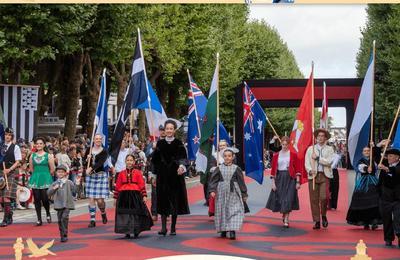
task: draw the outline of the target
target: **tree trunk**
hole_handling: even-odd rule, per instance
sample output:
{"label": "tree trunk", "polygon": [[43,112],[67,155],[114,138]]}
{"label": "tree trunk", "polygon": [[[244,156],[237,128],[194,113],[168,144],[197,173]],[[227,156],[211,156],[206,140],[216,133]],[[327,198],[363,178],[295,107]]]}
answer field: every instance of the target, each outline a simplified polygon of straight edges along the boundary
{"label": "tree trunk", "polygon": [[120,111],[121,107],[123,103],[126,90],[128,83],[128,74],[126,73],[125,64],[123,63],[120,64],[120,71],[113,63],[109,63],[109,66],[116,78],[118,87],[117,96],[117,104],[118,114]]}
{"label": "tree trunk", "polygon": [[177,106],[176,102],[177,90],[176,88],[170,85],[168,89],[168,108],[167,110],[170,117],[176,118],[177,116]]}
{"label": "tree trunk", "polygon": [[9,64],[8,73],[8,83],[11,84],[20,84],[21,78],[21,71],[23,67],[23,63],[19,63],[19,61],[17,60],[11,60]]}
{"label": "tree trunk", "polygon": [[99,80],[101,73],[101,66],[91,59],[89,53],[86,56],[86,63],[88,70],[88,87],[87,92],[88,104],[87,124],[86,133],[91,136],[94,126],[94,121],[96,110],[100,88],[100,80]]}
{"label": "tree trunk", "polygon": [[84,62],[84,54],[81,52],[77,52],[70,56],[71,62],[68,84],[68,105],[66,108],[66,119],[64,131],[64,135],[70,139],[71,139],[75,136],[76,130],[78,110],[79,105],[80,89],[83,79],[82,71]]}

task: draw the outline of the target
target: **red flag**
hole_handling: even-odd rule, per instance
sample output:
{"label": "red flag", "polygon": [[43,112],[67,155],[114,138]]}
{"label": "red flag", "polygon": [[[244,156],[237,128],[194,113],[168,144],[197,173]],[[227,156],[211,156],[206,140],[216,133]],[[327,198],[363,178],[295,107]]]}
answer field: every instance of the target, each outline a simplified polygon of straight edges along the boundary
{"label": "red flag", "polygon": [[314,107],[313,88],[313,73],[312,71],[306,86],[302,101],[298,110],[296,118],[290,137],[291,142],[290,149],[297,154],[300,163],[301,163],[303,171],[302,173],[303,181],[307,178],[304,163],[304,159],[307,148],[312,145],[313,137],[313,111]]}
{"label": "red flag", "polygon": [[328,129],[328,101],[326,93],[326,84],[327,83],[323,82],[323,94],[322,109],[320,123],[320,128]]}

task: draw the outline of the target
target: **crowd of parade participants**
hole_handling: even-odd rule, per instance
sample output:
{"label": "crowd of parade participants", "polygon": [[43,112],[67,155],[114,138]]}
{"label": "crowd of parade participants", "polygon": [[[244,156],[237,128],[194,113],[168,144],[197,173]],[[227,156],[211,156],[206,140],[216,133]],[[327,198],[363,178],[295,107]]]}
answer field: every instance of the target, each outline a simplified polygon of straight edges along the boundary
{"label": "crowd of parade participants", "polygon": [[[13,211],[17,209],[34,208],[37,216],[36,226],[43,226],[42,206],[45,210],[45,222],[52,223],[51,204],[57,213],[61,242],[68,241],[68,223],[70,211],[74,209],[77,200],[88,199],[88,228],[96,228],[96,210],[100,211],[102,225],[107,223],[106,201],[110,197],[114,197],[115,217],[115,233],[138,238],[141,232],[150,230],[155,222],[161,220],[160,236],[177,236],[178,215],[190,214],[185,179],[196,175],[193,163],[188,161],[184,142],[176,137],[176,121],[168,120],[159,129],[161,134],[158,140],[141,143],[127,131],[116,162],[112,165],[108,152],[103,146],[102,135],[95,135],[92,147],[88,138],[84,135],[71,140],[64,138],[38,137],[31,143],[26,143],[22,140],[15,140],[13,129],[7,128],[5,132],[5,144],[2,148],[3,162],[1,166],[3,176],[0,180],[0,203],[4,215],[0,227],[7,227],[13,223]],[[271,189],[266,204],[267,209],[282,214],[283,228],[289,228],[290,212],[300,209],[298,190],[307,182],[314,231],[328,227],[329,210],[336,210],[338,206],[339,180],[338,168],[344,166],[345,146],[329,143],[330,133],[324,129],[317,129],[314,133],[316,143],[308,148],[304,159],[300,160],[289,148],[291,140],[286,136],[273,138],[268,146],[265,164],[270,170],[270,179],[266,179]],[[346,218],[348,224],[362,227],[366,230],[377,230],[382,224],[385,244],[390,247],[397,236],[400,249],[400,149],[390,148],[388,140],[383,140],[376,144],[372,143],[362,149],[362,156],[354,168],[356,176],[354,189]],[[245,215],[250,210],[247,204],[249,197],[243,171],[236,163],[236,148],[221,140],[205,173],[200,173],[200,181],[204,187],[205,205],[209,207],[209,215],[213,216],[216,231],[223,238],[235,239],[243,224]],[[21,200],[21,195],[28,189],[32,197]],[[383,155],[382,150],[387,144],[389,148]]]}

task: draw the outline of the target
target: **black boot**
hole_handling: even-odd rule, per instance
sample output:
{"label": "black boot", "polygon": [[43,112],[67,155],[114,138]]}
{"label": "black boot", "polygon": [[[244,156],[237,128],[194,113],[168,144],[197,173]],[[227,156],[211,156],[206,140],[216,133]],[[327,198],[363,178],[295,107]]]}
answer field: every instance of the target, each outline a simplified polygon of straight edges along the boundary
{"label": "black boot", "polygon": [[106,213],[102,213],[101,215],[102,219],[102,223],[105,224],[107,224],[108,221]]}
{"label": "black boot", "polygon": [[318,221],[314,223],[313,229],[320,229],[320,222]]}
{"label": "black boot", "polygon": [[322,226],[325,228],[329,227],[328,226],[328,221],[326,216],[322,216]]}
{"label": "black boot", "polygon": [[176,227],[177,219],[177,215],[172,215],[171,218],[171,230],[170,234],[171,236],[175,236],[176,234]]}
{"label": "black boot", "polygon": [[229,239],[234,240],[236,239],[236,235],[235,231],[230,231],[229,234]]}
{"label": "black boot", "polygon": [[8,225],[8,216],[5,212],[3,220],[0,224],[0,227],[7,227]]}
{"label": "black boot", "polygon": [[221,238],[226,238],[227,234],[227,232],[226,231],[222,231],[220,235]]}
{"label": "black boot", "polygon": [[160,235],[166,236],[166,235],[168,231],[166,227],[167,217],[166,215],[161,215],[161,223],[162,227],[161,231],[158,232],[159,236]]}
{"label": "black boot", "polygon": [[88,226],[90,228],[94,228],[96,226],[96,222],[92,220],[92,222],[91,220]]}

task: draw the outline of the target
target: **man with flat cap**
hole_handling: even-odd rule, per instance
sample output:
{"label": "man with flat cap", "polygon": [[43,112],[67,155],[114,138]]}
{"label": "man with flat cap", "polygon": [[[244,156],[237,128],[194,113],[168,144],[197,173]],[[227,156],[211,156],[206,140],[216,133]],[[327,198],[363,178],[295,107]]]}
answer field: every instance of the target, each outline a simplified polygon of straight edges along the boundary
{"label": "man with flat cap", "polygon": [[16,178],[18,173],[17,172],[17,168],[19,167],[21,159],[21,151],[18,145],[13,143],[14,135],[14,131],[10,128],[5,128],[5,141],[3,146],[1,150],[3,157],[3,161],[1,162],[0,169],[2,170],[0,176],[7,178],[8,186],[0,190],[0,201],[4,209],[4,215],[3,220],[0,225],[0,227],[5,227],[12,224],[13,220],[12,218],[13,214],[11,207],[11,199],[16,199],[17,182]]}
{"label": "man with flat cap", "polygon": [[380,209],[383,222],[383,226],[385,245],[391,247],[396,234],[398,241],[398,246],[400,249],[400,149],[396,148],[391,148],[386,152],[387,158],[387,163],[377,165],[381,171],[378,184],[380,193]]}
{"label": "man with flat cap", "polygon": [[327,145],[326,143],[330,136],[329,132],[324,129],[318,129],[313,132],[316,139],[316,144],[308,147],[305,157],[305,168],[307,172],[312,216],[314,223],[313,229],[320,229],[321,225],[321,217],[322,219],[322,225],[324,228],[328,227],[327,212],[327,189],[329,189],[329,179],[333,179],[333,175],[331,166],[333,159],[334,151],[332,147]]}

